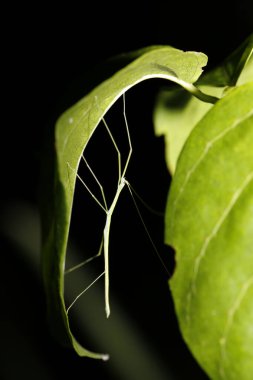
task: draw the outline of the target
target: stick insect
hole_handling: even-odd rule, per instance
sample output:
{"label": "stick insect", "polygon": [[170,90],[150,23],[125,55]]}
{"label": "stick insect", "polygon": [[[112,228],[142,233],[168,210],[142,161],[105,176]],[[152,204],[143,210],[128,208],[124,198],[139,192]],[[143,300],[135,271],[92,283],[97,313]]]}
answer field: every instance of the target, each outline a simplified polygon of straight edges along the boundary
{"label": "stick insect", "polygon": [[[98,199],[78,173],[75,174],[82,184],[94,200],[105,213],[106,215],[106,219],[103,231],[103,235],[98,254],[88,259],[65,272],[68,273],[86,264],[95,258],[100,256],[103,250],[104,258],[104,271],[87,287],[74,299],[67,309],[67,313],[77,300],[97,281],[104,275],[104,288],[105,308],[106,318],[110,316],[109,285],[109,245],[110,231],[112,216],[118,201],[120,195],[125,186],[127,186],[134,201],[136,209],[151,243],[157,255],[168,274],[169,274],[168,270],[160,256],[144,222],[133,196],[134,189],[130,185],[125,176],[128,168],[133,151],[126,113],[126,109],[125,94],[123,94],[123,113],[124,121],[127,137],[128,147],[128,151],[125,163],[122,171],[121,153],[119,148],[104,117],[103,116],[102,121],[117,153],[118,163],[118,174],[116,191],[109,206],[108,206],[105,195],[104,189],[85,157],[82,154],[82,159],[90,173],[99,187],[102,197],[102,202]],[[142,201],[146,206],[149,210],[151,208]]]}

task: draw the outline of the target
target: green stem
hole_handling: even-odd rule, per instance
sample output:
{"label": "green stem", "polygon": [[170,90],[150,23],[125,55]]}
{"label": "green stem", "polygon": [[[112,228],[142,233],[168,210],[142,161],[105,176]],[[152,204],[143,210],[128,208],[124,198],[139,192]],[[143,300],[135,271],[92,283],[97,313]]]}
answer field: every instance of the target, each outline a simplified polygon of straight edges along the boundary
{"label": "green stem", "polygon": [[218,97],[212,96],[204,93],[198,88],[191,84],[184,82],[180,84],[193,95],[200,100],[204,102],[214,104],[219,100],[220,100]]}

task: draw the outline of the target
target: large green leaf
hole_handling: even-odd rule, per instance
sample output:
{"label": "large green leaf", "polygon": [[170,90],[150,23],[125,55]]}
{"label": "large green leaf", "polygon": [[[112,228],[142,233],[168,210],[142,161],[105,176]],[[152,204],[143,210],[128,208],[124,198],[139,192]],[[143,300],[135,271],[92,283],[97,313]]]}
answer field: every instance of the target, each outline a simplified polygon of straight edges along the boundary
{"label": "large green leaf", "polygon": [[54,164],[52,170],[51,177],[44,180],[46,187],[43,194],[44,203],[42,203],[42,255],[43,275],[47,299],[49,316],[53,332],[65,345],[73,347],[80,356],[86,355],[96,358],[105,358],[100,354],[96,354],[82,348],[71,333],[63,295],[64,285],[64,273],[66,250],[68,239],[76,177],[76,173],[82,153],[95,129],[106,112],[124,92],[141,81],[152,78],[163,78],[176,83],[193,92],[198,96],[202,96],[200,92],[192,85],[199,77],[202,72],[202,67],[206,65],[207,58],[203,53],[185,52],[169,47],[154,47],[149,50],[144,50],[141,56],[111,77],[102,83],[69,110],[63,114],[57,122],[55,134],[55,147]]}
{"label": "large green leaf", "polygon": [[182,333],[193,354],[212,379],[231,379],[252,380],[253,368],[253,151],[252,147],[253,137],[253,81],[232,90],[214,106],[198,124],[193,131],[181,153],[169,195],[166,216],[166,242],[176,249],[176,269],[170,284]]}
{"label": "large green leaf", "polygon": [[[154,126],[156,135],[160,136],[164,135],[166,148],[165,155],[167,164],[170,171],[173,175],[176,167],[177,160],[184,144],[192,130],[198,122],[214,104],[204,102],[193,96],[182,89],[177,89],[169,88],[160,92],[157,98],[157,102],[154,111]],[[253,33],[244,43],[223,62],[216,68],[200,77],[198,82],[198,86],[203,92],[220,98],[227,87],[239,85],[253,80]]]}

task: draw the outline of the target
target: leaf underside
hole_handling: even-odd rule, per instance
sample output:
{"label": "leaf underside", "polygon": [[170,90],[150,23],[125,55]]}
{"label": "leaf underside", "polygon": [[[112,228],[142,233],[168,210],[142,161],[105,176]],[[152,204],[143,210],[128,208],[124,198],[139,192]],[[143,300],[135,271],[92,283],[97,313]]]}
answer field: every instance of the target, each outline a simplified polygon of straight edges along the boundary
{"label": "leaf underside", "polygon": [[67,346],[73,347],[80,356],[89,356],[95,358],[104,358],[103,354],[98,354],[88,351],[79,344],[71,333],[64,298],[64,268],[76,178],[76,173],[82,153],[93,133],[104,115],[122,94],[141,81],[153,78],[162,78],[179,84],[183,86],[195,82],[202,73],[202,68],[207,62],[207,58],[203,53],[183,52],[171,47],[159,46],[145,49],[133,55],[135,57],[140,55],[138,58],[97,87],[70,109],[61,116],[56,125],[55,138],[55,151],[53,169],[51,177],[45,180],[45,189],[43,194],[44,202],[42,206],[42,259],[43,275],[47,298],[49,319],[52,327],[53,333]]}
{"label": "leaf underside", "polygon": [[253,372],[253,211],[253,151],[252,147],[253,135],[253,81],[232,90],[210,110],[194,129],[186,143],[180,156],[168,199],[166,214],[166,242],[176,249],[176,270],[170,284],[180,325],[184,338],[198,361],[212,379],[229,379],[251,380]]}

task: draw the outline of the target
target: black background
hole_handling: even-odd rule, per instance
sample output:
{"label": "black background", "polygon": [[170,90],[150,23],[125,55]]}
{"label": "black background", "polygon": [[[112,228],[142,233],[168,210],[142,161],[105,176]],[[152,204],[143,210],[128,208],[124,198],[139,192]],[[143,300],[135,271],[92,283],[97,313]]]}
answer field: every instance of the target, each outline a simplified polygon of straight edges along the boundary
{"label": "black background", "polygon": [[[24,208],[18,208],[22,203],[37,211],[42,148],[58,116],[67,108],[85,94],[88,84],[88,73],[114,55],[154,44],[167,44],[185,50],[202,51],[208,55],[210,68],[219,63],[241,43],[252,31],[252,6],[250,1],[243,0],[239,2],[203,2],[199,4],[192,2],[119,2],[115,4],[94,2],[78,5],[71,3],[56,6],[40,4],[26,6],[13,4],[2,12],[2,68],[1,169],[1,211],[3,243],[1,284],[0,375],[0,379],[40,379],[77,378],[81,376],[86,379],[124,379],[123,373],[113,371],[108,364],[76,357],[74,353],[61,347],[50,335],[46,321],[45,302],[40,277],[24,253],[19,240],[14,238],[16,231],[14,227],[17,220],[25,221]],[[178,332],[170,297],[167,293],[166,275],[155,259],[137,258],[139,251],[146,251],[147,239],[137,240],[142,232],[133,206],[125,218],[129,225],[124,227],[119,222],[115,234],[126,253],[111,262],[115,280],[115,295],[121,299],[124,311],[146,338],[154,351],[168,371],[172,371],[175,379],[191,378],[204,380],[206,376],[191,357]],[[150,203],[158,208],[164,205],[168,183],[163,158],[163,141],[152,138],[152,107],[155,93],[160,83],[144,84],[129,94],[127,109],[130,125],[138,126],[140,132],[135,134],[135,168],[129,173],[136,188],[141,190],[150,189],[145,195]],[[162,241],[162,223],[155,221],[158,232],[154,232],[154,240]],[[122,213],[131,208],[131,202],[125,194],[122,203]],[[33,229],[26,231],[29,240],[33,238]],[[156,290],[153,284],[159,277],[161,282]],[[127,252],[134,247],[138,247],[131,257]],[[143,133],[143,123],[148,129]],[[132,283],[125,288],[122,283]],[[164,249],[161,242],[159,251]],[[122,217],[116,215],[118,222]],[[130,239],[132,246],[127,247]]]}

